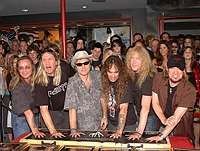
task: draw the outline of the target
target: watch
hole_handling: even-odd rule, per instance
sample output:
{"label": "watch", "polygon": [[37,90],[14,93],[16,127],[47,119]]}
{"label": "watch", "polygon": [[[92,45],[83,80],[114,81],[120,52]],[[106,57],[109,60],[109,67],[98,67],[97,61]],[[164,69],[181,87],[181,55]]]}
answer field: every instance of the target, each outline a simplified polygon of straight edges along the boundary
{"label": "watch", "polygon": [[162,133],[159,133],[158,135],[161,139],[162,137],[162,141],[165,137]]}

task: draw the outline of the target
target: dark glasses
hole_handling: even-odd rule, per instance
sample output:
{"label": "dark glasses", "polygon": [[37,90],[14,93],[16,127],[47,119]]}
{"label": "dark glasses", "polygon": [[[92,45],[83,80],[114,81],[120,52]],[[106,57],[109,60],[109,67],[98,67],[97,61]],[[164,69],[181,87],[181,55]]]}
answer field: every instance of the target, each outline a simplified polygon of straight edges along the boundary
{"label": "dark glasses", "polygon": [[79,63],[76,64],[76,66],[80,66],[79,67],[83,65],[87,65],[91,62],[89,61],[81,63]]}

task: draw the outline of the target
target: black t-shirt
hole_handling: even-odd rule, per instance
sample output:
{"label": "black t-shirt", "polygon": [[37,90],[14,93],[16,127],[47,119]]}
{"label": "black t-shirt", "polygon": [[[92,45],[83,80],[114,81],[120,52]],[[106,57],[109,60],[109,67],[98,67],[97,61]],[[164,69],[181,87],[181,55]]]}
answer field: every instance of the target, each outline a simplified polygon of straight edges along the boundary
{"label": "black t-shirt", "polygon": [[99,60],[97,61],[92,61],[92,69],[96,69],[95,68],[97,65],[100,69],[101,63],[101,61]]}
{"label": "black t-shirt", "polygon": [[53,83],[53,77],[48,77],[49,79],[49,83],[47,86],[43,86],[40,84],[36,84],[35,89],[35,102],[36,106],[48,105],[49,109],[52,110],[63,110],[64,106],[65,96],[65,92],[66,92],[69,75],[70,70],[68,64],[63,65],[62,63],[61,65],[61,81],[59,85],[58,86],[54,86]]}
{"label": "black t-shirt", "polygon": [[[131,125],[135,124],[137,120],[136,115],[134,109],[134,108],[133,91],[133,84],[131,80],[127,82],[129,83],[128,84],[126,88],[125,93],[121,100],[120,104],[127,103],[129,103],[127,116],[126,119],[126,125]],[[116,100],[115,99],[116,89],[116,85],[117,84],[113,83],[111,85],[109,97],[108,106],[108,118],[111,124],[117,126],[119,113],[120,109],[121,108],[117,108]]]}
{"label": "black t-shirt", "polygon": [[177,87],[170,87],[169,85],[168,92],[168,97],[166,106],[164,114],[166,117],[167,118],[173,115],[172,104],[173,97],[176,91]]}
{"label": "black t-shirt", "polygon": [[[136,82],[135,81],[134,84],[134,90],[133,94],[135,102],[136,109],[138,116],[140,115],[141,107],[142,107],[141,104],[142,95],[148,96],[152,96],[152,91],[153,77],[147,76],[146,80],[142,83],[141,88],[137,85],[136,86]],[[150,109],[149,115],[153,116],[154,115],[156,114],[154,112],[151,106]],[[136,81],[137,81],[137,76],[135,80]]]}

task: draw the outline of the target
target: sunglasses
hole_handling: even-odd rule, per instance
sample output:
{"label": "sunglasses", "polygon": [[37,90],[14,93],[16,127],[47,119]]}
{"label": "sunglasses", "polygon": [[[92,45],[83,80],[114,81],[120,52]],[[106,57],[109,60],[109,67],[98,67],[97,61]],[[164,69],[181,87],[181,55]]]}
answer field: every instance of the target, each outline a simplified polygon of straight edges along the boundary
{"label": "sunglasses", "polygon": [[86,61],[88,62],[78,63],[75,65],[81,67],[83,65],[87,65],[91,62],[90,61]]}

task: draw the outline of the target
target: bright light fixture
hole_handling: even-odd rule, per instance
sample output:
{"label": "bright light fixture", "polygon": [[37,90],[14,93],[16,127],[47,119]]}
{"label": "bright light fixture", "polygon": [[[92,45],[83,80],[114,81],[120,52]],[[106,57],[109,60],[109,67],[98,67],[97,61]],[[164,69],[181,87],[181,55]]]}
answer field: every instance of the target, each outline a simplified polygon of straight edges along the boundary
{"label": "bright light fixture", "polygon": [[88,7],[85,5],[83,5],[82,8],[85,9]]}
{"label": "bright light fixture", "polygon": [[25,13],[30,11],[27,9],[22,9],[21,11]]}

